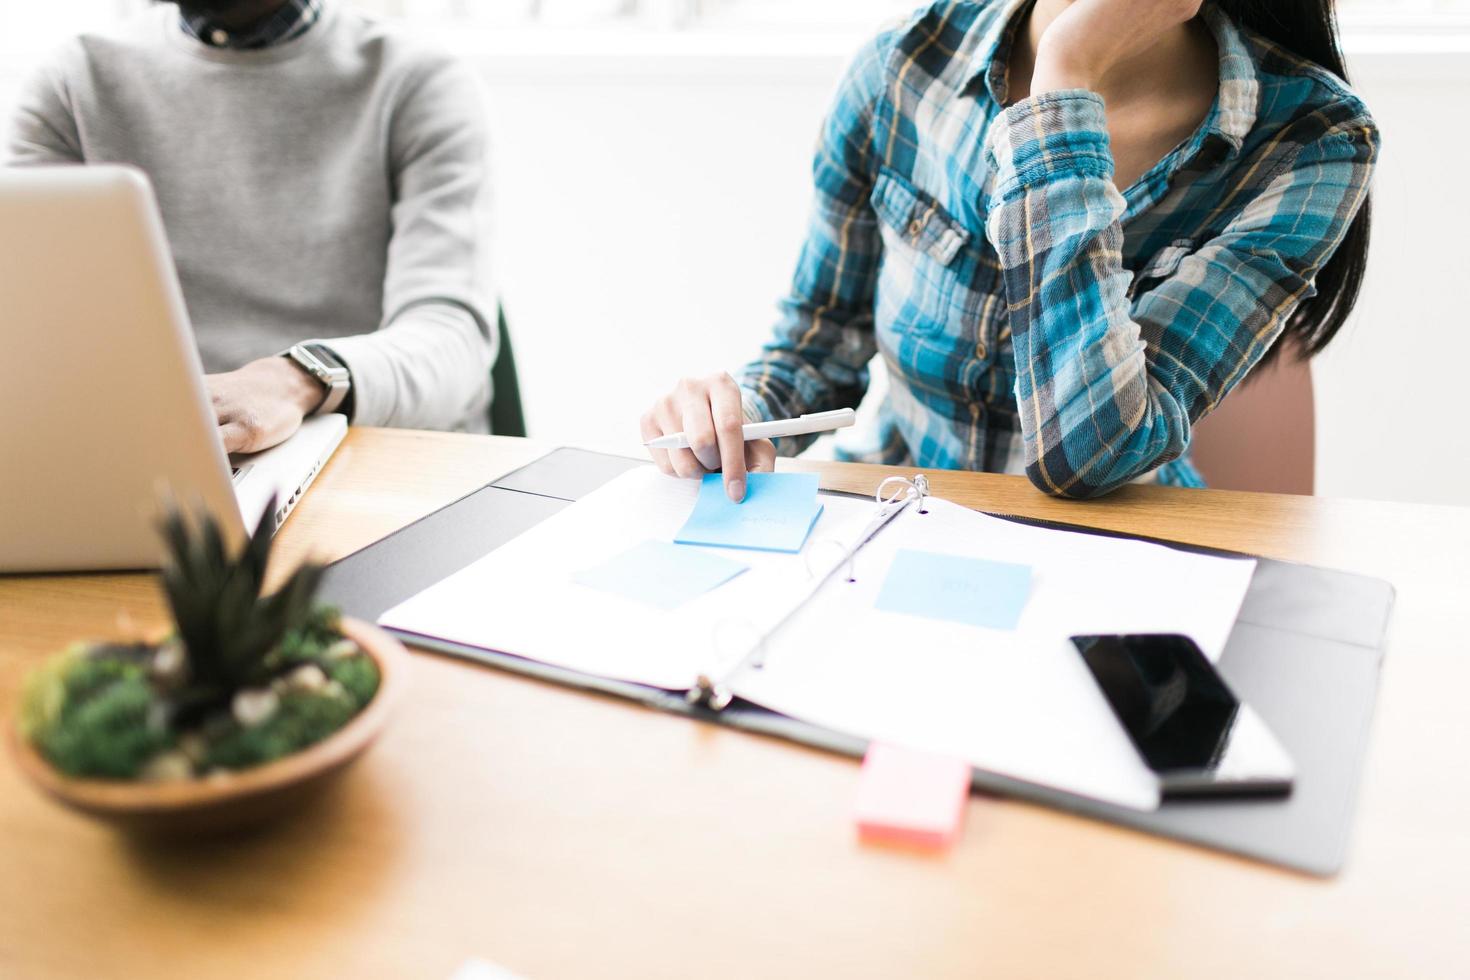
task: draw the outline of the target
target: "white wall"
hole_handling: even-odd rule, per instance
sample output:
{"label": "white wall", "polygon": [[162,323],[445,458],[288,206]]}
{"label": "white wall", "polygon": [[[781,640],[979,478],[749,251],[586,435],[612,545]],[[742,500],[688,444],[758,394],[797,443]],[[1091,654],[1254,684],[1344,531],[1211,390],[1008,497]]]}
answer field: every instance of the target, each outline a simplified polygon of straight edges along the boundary
{"label": "white wall", "polygon": [[1470,282],[1470,133],[1463,123],[1470,91],[1470,53],[1419,52],[1411,54],[1363,54],[1349,68],[1381,126],[1384,147],[1374,194],[1373,237],[1364,292],[1351,322],[1315,364],[1318,401],[1318,494],[1470,505],[1470,431],[1467,427],[1467,385],[1470,381],[1470,317],[1465,298]]}
{"label": "white wall", "polygon": [[[500,275],[514,334],[531,432],[544,440],[634,446],[637,416],[681,374],[734,367],[754,354],[774,319],[773,305],[786,286],[805,224],[810,153],[817,125],[852,41],[841,39],[746,39],[733,44],[654,37],[608,49],[597,37],[568,45],[469,35],[455,40],[481,66],[491,89],[501,218]],[[1470,359],[1470,330],[1461,299],[1470,271],[1465,252],[1470,136],[1452,107],[1470,94],[1470,47],[1461,39],[1442,42],[1360,39],[1352,68],[1385,133],[1385,151],[1376,193],[1375,240],[1364,298],[1354,321],[1318,365],[1320,494],[1470,505],[1470,441],[1461,425],[1460,377]],[[15,73],[0,64],[0,108],[9,103]]]}
{"label": "white wall", "polygon": [[517,348],[530,426],[538,436],[561,441],[636,443],[638,416],[682,374],[733,368],[754,356],[775,319],[775,300],[785,292],[806,224],[811,148],[833,82],[827,66],[807,64],[757,73],[726,65],[688,72],[599,70],[535,71],[535,76],[490,72],[501,194],[503,292]]}

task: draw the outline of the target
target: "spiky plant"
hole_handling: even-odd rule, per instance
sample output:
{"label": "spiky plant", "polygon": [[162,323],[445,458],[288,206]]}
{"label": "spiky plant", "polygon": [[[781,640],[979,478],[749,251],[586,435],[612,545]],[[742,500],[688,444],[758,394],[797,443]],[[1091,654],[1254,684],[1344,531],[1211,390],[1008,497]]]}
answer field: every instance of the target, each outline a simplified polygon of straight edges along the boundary
{"label": "spiky plant", "polygon": [[162,583],[185,655],[184,688],[179,699],[181,709],[210,704],[238,690],[268,682],[274,670],[269,657],[291,630],[307,624],[324,567],[306,562],[272,595],[262,595],[274,527],[275,501],[270,502],[247,543],[236,556],[229,556],[219,525],[205,514],[191,521],[177,509],[170,509],[160,524],[170,559],[162,571]]}
{"label": "spiky plant", "polygon": [[263,595],[275,510],[272,502],[244,546],[232,555],[217,523],[205,515],[190,518],[173,508],[159,523],[169,553],[161,581],[176,624],[176,634],[162,644],[79,644],[47,663],[28,678],[19,721],[22,732],[60,771],[76,776],[112,778],[176,778],[255,765],[285,756],[333,733],[373,699],[380,677],[374,660],[342,634],[337,610],[312,604],[324,570],[319,564],[304,564],[272,595]]}

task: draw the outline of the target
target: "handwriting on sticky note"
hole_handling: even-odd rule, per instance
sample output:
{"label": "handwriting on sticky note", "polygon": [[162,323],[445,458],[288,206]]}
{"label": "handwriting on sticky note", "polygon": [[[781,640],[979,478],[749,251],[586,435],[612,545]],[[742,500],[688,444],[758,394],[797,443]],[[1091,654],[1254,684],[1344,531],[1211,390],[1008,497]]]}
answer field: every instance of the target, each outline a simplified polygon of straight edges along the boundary
{"label": "handwriting on sticky note", "polygon": [[876,602],[877,609],[999,630],[1011,630],[1016,627],[1030,593],[1032,575],[1030,566],[930,552],[904,549],[897,552]]}
{"label": "handwriting on sticky note", "polygon": [[692,548],[649,540],[616,556],[602,564],[575,574],[574,581],[600,591],[628,598],[663,609],[673,609],[721,585],[748,569],[746,565]]}
{"label": "handwriting on sticky note", "polygon": [[866,839],[879,839],[920,846],[937,847],[948,845],[958,834],[971,779],[971,766],[963,759],[937,755],[875,742],[871,744],[865,756],[860,776],[856,815],[860,835]]}
{"label": "handwriting on sticky note", "polygon": [[818,480],[813,474],[750,473],[747,478],[746,497],[738,504],[729,500],[720,474],[705,475],[693,512],[674,539],[675,543],[785,552],[799,552],[822,510],[817,498]]}

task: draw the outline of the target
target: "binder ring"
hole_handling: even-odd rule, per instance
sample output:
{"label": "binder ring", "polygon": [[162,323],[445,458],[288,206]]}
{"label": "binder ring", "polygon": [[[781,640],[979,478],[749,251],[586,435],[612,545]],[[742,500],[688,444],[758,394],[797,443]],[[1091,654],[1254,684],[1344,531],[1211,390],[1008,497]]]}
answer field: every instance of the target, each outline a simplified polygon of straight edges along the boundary
{"label": "binder ring", "polygon": [[[720,712],[733,701],[732,681],[745,669],[762,666],[765,657],[767,639],[793,617],[803,604],[815,595],[839,568],[846,567],[851,579],[853,556],[887,524],[911,504],[918,501],[920,514],[927,513],[922,504],[930,492],[927,477],[917,473],[913,478],[891,477],[881,482],[875,494],[879,509],[873,519],[850,546],[844,548],[844,558],[820,575],[812,569],[810,549],[805,559],[808,573],[814,584],[806,596],[769,629],[758,633],[756,641],[733,665],[719,664],[697,675],[695,683],[686,693],[688,703]],[[715,638],[715,646],[720,646],[718,633]]]}
{"label": "binder ring", "polygon": [[[880,483],[875,494],[875,500],[881,506],[890,505],[906,497],[919,502],[919,513],[927,513],[924,507],[924,501],[931,494],[927,477],[921,473],[911,478],[896,476],[888,477]],[[893,493],[886,494],[885,489],[894,486]]]}
{"label": "binder ring", "polygon": [[686,701],[692,705],[705,705],[717,711],[723,710],[734,699],[726,680],[742,667],[759,668],[763,665],[766,651],[765,636],[747,619],[727,619],[718,622],[712,627],[711,642],[718,662],[724,665],[717,677],[715,671],[703,672],[697,676],[695,685],[686,693]]}

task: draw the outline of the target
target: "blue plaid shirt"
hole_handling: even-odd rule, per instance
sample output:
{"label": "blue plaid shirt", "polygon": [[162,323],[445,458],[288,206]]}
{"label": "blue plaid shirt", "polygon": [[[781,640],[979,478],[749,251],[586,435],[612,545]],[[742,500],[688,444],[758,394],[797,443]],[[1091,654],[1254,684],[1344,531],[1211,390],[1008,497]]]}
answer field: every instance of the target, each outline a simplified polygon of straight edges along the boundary
{"label": "blue plaid shirt", "polygon": [[184,31],[207,45],[235,50],[258,50],[289,41],[304,34],[319,20],[321,12],[321,0],[288,0],[282,7],[245,31],[232,32],[218,24],[207,16],[187,16],[181,14],[180,21]]}
{"label": "blue plaid shirt", "polygon": [[[815,162],[816,207],[783,315],[762,356],[738,374],[750,419],[780,418],[858,404],[868,388],[868,361],[881,353],[891,381],[872,444],[844,457],[882,463],[1020,473],[1054,496],[1091,497],[1138,478],[1198,487],[1201,480],[1186,456],[1192,424],[1210,412],[1266,353],[1340,241],[1367,192],[1379,137],[1366,108],[1339,78],[1236,25],[1210,3],[1203,12],[1219,48],[1217,100],[1197,131],[1121,194],[1115,186],[1103,100],[1083,90],[1049,93],[1007,106],[1007,62],[1026,2],[945,2],[932,3],[870,44],[850,67],[822,132]],[[783,440],[782,453],[803,449],[808,440]]]}

